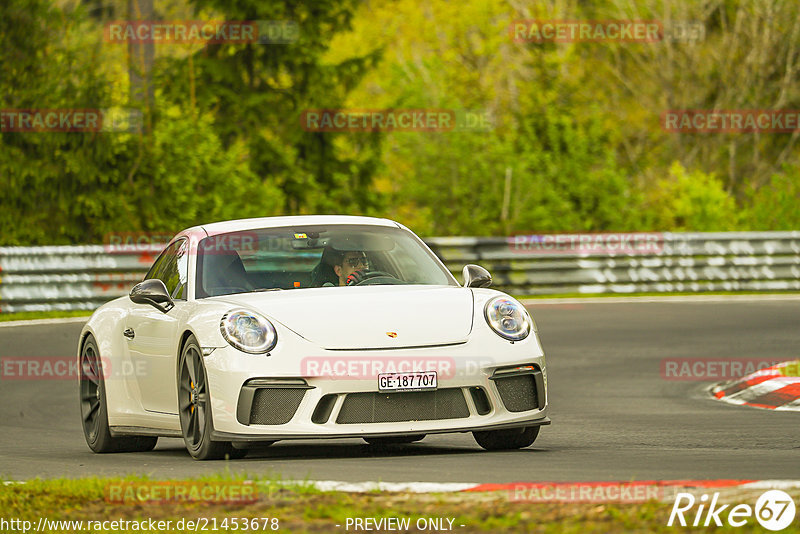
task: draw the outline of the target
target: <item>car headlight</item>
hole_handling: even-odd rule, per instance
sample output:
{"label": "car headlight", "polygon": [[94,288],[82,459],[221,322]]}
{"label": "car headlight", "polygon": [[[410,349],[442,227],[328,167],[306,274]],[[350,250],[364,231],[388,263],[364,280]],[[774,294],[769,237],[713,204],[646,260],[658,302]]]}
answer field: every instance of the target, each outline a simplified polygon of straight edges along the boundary
{"label": "car headlight", "polygon": [[273,349],[277,342],[277,333],[271,322],[260,314],[244,310],[232,310],[223,316],[220,325],[221,332],[226,341],[232,346],[244,352],[252,354],[261,354],[266,353]]}
{"label": "car headlight", "polygon": [[484,310],[484,314],[487,322],[494,331],[503,338],[513,341],[518,341],[526,338],[530,333],[532,329],[532,321],[524,307],[514,300],[508,297],[502,296],[498,296],[488,301]]}

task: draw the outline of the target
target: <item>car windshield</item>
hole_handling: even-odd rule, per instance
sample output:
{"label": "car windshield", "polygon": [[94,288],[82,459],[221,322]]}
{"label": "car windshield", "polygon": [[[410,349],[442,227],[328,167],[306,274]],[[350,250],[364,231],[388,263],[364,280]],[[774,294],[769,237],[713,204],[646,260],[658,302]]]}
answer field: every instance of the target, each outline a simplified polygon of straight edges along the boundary
{"label": "car windshield", "polygon": [[257,291],[284,290],[345,285],[342,276],[355,272],[360,277],[350,283],[361,285],[393,285],[410,284],[433,285],[459,285],[450,274],[410,231],[398,228],[376,226],[333,225],[329,226],[306,226],[258,229],[215,235],[201,240],[198,247],[196,298]]}

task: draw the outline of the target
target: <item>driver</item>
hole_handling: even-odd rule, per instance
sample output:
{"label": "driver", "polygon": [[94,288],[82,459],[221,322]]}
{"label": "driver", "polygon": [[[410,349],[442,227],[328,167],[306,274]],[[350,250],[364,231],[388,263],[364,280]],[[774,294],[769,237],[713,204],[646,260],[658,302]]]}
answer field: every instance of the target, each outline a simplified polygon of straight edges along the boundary
{"label": "driver", "polygon": [[357,284],[361,280],[363,275],[369,268],[369,262],[365,253],[358,251],[346,251],[340,257],[340,261],[336,261],[333,266],[333,270],[339,279],[339,285],[341,286]]}
{"label": "driver", "polygon": [[366,253],[362,251],[339,251],[328,245],[324,250],[320,261],[312,271],[312,287],[327,287],[353,285],[360,282],[369,269],[369,264]]}

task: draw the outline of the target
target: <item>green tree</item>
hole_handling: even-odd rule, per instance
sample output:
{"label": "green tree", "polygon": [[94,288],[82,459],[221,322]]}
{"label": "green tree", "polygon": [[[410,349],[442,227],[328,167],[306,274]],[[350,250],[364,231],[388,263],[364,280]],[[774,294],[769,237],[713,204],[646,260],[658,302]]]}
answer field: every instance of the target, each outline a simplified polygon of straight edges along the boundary
{"label": "green tree", "polygon": [[[279,188],[258,178],[250,168],[248,147],[239,140],[223,145],[212,115],[191,109],[188,102],[173,106],[161,99],[154,110],[152,131],[50,132],[0,132],[0,185],[3,191],[0,213],[0,243],[7,245],[100,243],[107,234],[134,231],[175,232],[185,227],[213,220],[283,213],[284,197]],[[11,76],[0,78],[2,109],[104,109],[126,105],[127,91],[114,92],[119,86],[126,87],[127,73],[114,68],[118,60],[112,47],[103,46],[101,26],[80,10],[70,11],[52,7],[49,2],[15,0],[0,7],[1,66]]]}
{"label": "green tree", "polygon": [[375,207],[379,200],[372,190],[372,176],[380,155],[380,140],[377,134],[345,139],[339,134],[304,131],[299,118],[305,109],[341,108],[345,97],[379,56],[378,51],[331,64],[322,61],[332,35],[348,28],[356,1],[316,0],[303,2],[247,0],[196,0],[192,3],[199,9],[213,9],[229,20],[287,21],[298,25],[298,40],[285,44],[219,44],[209,45],[189,59],[169,61],[162,71],[162,79],[170,78],[165,86],[167,97],[176,102],[183,102],[192,91],[195,109],[215,114],[215,126],[226,146],[242,143],[248,148],[250,171],[263,181],[278,187],[284,194],[284,210],[291,213],[326,212],[362,212]]}

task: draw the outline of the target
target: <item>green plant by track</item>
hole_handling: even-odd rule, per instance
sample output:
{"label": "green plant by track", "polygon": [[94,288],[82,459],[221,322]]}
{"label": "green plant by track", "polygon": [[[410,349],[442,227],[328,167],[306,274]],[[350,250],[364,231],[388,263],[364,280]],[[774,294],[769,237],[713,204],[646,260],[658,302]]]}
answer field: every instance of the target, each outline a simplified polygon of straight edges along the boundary
{"label": "green plant by track", "polygon": [[[180,519],[214,518],[219,525],[226,518],[278,518],[281,532],[346,532],[347,518],[407,518],[412,526],[408,532],[421,532],[415,528],[418,519],[437,518],[452,519],[452,531],[459,533],[488,532],[675,532],[666,525],[672,505],[656,501],[634,504],[604,503],[537,503],[513,501],[506,492],[421,494],[397,492],[346,493],[321,491],[303,482],[287,482],[274,478],[227,474],[209,476],[192,480],[207,483],[250,480],[258,486],[257,501],[249,504],[232,504],[185,502],[118,504],[107,502],[104,497],[107,485],[122,482],[159,482],[144,477],[33,480],[22,483],[0,482],[0,507],[2,518],[28,520],[36,524],[41,516],[56,520],[172,520],[174,525]],[[800,532],[795,524],[782,532]],[[709,531],[682,527],[680,532]],[[739,531],[728,527],[715,532]],[[122,530],[107,530],[111,532],[126,532]],[[54,532],[69,532],[64,530],[50,530]]]}

